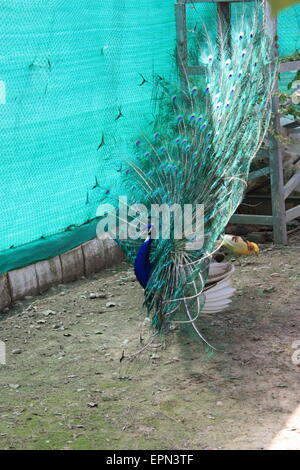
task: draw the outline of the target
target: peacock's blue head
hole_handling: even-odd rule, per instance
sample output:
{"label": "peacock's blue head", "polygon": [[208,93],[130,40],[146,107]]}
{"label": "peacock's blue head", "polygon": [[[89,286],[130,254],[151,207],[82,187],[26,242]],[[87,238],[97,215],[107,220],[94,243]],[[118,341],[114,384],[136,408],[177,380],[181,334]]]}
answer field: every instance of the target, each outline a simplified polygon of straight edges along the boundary
{"label": "peacock's blue head", "polygon": [[147,241],[152,239],[155,238],[155,228],[153,223],[149,223],[144,227],[145,228],[141,230],[140,234],[140,238],[144,238]]}
{"label": "peacock's blue head", "polygon": [[147,238],[149,239],[153,238],[154,229],[154,225],[150,223],[149,223],[146,228],[147,232]]}

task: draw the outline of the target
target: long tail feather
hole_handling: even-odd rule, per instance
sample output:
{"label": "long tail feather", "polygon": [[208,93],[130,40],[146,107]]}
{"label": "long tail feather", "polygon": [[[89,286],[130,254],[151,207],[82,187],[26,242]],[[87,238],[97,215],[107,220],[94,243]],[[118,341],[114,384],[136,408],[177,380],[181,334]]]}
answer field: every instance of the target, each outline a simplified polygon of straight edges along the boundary
{"label": "long tail feather", "polygon": [[[240,203],[246,186],[250,165],[266,135],[271,115],[271,96],[277,65],[273,60],[272,41],[263,26],[261,2],[257,2],[250,15],[248,9],[238,23],[239,27],[232,27],[227,31],[221,28],[216,43],[208,35],[203,43],[203,34],[199,36],[191,52],[196,65],[203,66],[203,75],[191,77],[184,71],[186,85],[183,89],[176,79],[168,80],[158,76],[155,85],[155,114],[151,132],[142,132],[134,141],[127,167],[123,170],[122,185],[115,193],[128,195],[128,205],[143,204],[150,214],[154,204],[170,206],[177,203],[182,209],[185,204],[192,204],[192,222],[196,221],[196,205],[202,204],[204,208],[204,239],[203,246],[192,251],[186,248],[190,236],[186,234],[179,240],[174,237],[175,223],[171,220],[171,236],[167,240],[161,235],[152,241],[149,261],[151,265],[151,275],[145,290],[145,304],[157,331],[164,331],[178,317],[181,322],[183,311],[187,322],[191,323],[201,338],[203,337],[195,323],[201,312],[209,313],[223,311],[230,303],[234,291],[229,281],[234,269],[228,266],[210,264],[210,258],[228,222]],[[119,242],[130,259],[134,259],[143,241],[126,239]],[[131,223],[140,218],[138,213],[131,215]]]}

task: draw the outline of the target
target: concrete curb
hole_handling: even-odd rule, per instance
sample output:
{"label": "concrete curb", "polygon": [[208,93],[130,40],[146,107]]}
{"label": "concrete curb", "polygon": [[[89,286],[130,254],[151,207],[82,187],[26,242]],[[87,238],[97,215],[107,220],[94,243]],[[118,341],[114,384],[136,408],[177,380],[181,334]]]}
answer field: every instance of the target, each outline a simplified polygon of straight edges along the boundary
{"label": "concrete curb", "polygon": [[62,283],[63,276],[62,275],[62,267],[60,255],[45,261],[41,261],[35,264],[36,271],[38,280],[39,292],[41,293],[46,291],[52,286],[56,284]]}
{"label": "concrete curb", "polygon": [[8,279],[11,295],[12,301],[19,300],[27,296],[33,296],[38,294],[38,281],[36,272],[35,265],[29,265],[29,266],[22,268],[10,271],[8,274]]}
{"label": "concrete curb", "polygon": [[11,297],[9,287],[8,277],[7,274],[1,274],[0,277],[0,312],[11,304]]}
{"label": "concrete curb", "polygon": [[77,247],[59,256],[18,269],[0,275],[0,313],[7,309],[13,302],[23,299],[27,296],[33,296],[46,291],[54,285],[61,283],[66,283],[78,280],[83,276],[87,277],[104,269],[120,263],[124,260],[124,255],[118,245],[108,236],[100,240],[96,238]]}

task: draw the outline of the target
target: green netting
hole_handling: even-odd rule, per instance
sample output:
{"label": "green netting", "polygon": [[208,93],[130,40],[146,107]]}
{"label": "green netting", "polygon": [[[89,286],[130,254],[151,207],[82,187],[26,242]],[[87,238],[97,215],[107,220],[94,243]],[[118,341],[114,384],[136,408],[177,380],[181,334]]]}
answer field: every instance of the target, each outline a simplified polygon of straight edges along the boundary
{"label": "green netting", "polygon": [[[2,253],[1,271],[14,264],[14,248],[81,224],[95,217],[102,186],[107,186],[112,175],[115,184],[118,174],[112,166],[118,168],[118,158],[111,159],[114,148],[124,152],[122,144],[139,124],[142,116],[150,111],[151,86],[139,86],[142,74],[149,77],[154,70],[165,75],[170,65],[169,54],[174,46],[174,25],[173,2],[138,0],[50,0],[41,2],[37,0],[0,0],[0,80],[6,84],[6,102],[0,105],[1,186],[0,191],[1,216],[0,231],[0,251],[11,248],[9,252]],[[32,258],[38,257],[33,246],[24,248],[32,251]],[[101,187],[92,189],[95,184],[96,176]],[[120,108],[124,116],[117,120]],[[98,148],[104,135],[104,146]],[[38,247],[53,240],[48,239]]]}
{"label": "green netting", "polygon": [[[279,48],[279,53],[280,57],[287,57],[291,55],[297,50],[300,52],[300,5],[296,5],[280,12],[277,17],[278,26]],[[210,32],[212,37],[216,37],[218,25],[217,20],[217,8],[216,4],[209,4],[202,3],[195,5],[195,8],[187,7],[187,14],[189,38],[193,38],[193,30],[196,24],[203,26]],[[239,21],[245,11],[251,11],[251,7],[250,3],[243,3],[239,2],[231,4],[231,17],[233,21]],[[281,73],[279,86],[283,91],[287,92],[287,86],[293,79],[296,73],[292,72]]]}
{"label": "green netting", "polygon": [[[43,0],[0,0],[0,150],[1,154],[0,177],[0,272],[57,254],[95,236],[95,224],[88,224],[95,217],[97,207],[107,188],[117,185],[122,162],[129,150],[126,144],[143,126],[143,120],[148,120],[151,113],[151,86],[143,81],[142,76],[150,80],[154,72],[167,76],[173,64],[172,54],[175,44],[174,0]],[[288,56],[300,47],[300,6],[293,6],[279,15],[280,53]],[[213,27],[215,5],[196,5],[208,30]]]}

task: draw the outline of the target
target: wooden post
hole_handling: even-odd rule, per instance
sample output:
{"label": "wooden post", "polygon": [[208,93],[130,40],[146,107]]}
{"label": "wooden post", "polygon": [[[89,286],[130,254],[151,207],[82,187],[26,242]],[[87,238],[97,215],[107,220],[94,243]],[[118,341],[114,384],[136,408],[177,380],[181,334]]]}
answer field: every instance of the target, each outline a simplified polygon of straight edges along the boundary
{"label": "wooden post", "polygon": [[[277,139],[273,136],[269,134],[270,149],[269,153],[271,184],[272,212],[272,216],[245,215],[235,214],[231,220],[237,223],[252,223],[273,225],[273,230],[274,242],[280,244],[287,244],[287,235],[286,222],[297,216],[300,205],[287,215],[285,208],[285,195],[291,190],[291,186],[295,184],[295,179],[288,185],[284,188],[282,158],[281,149]],[[188,75],[201,73],[200,67],[189,67],[188,62],[187,30],[186,27],[186,4],[192,3],[211,2],[217,3],[218,25],[219,32],[224,36],[230,26],[230,3],[242,1],[252,1],[250,0],[176,0],[175,10],[176,14],[177,54],[177,61],[180,75],[181,87],[184,97],[188,89]],[[274,39],[274,54],[278,55],[277,36],[277,21],[272,17],[267,0],[264,0],[264,16],[263,20],[266,29]],[[278,111],[278,100],[276,96],[272,99],[272,107],[274,116],[275,132],[280,132],[280,119]],[[280,71],[294,70],[299,68],[300,61],[297,62],[281,64]],[[278,82],[276,80],[275,89],[278,90]],[[267,167],[262,171],[268,172]],[[230,41],[230,35],[228,35],[228,41]]]}
{"label": "wooden post", "polygon": [[[287,244],[286,211],[285,206],[283,173],[282,154],[279,142],[274,136],[269,134],[270,152],[270,165],[271,187],[272,205],[273,227],[273,237],[275,244]],[[274,46],[274,56],[278,58],[277,29],[277,17],[272,17],[271,14],[269,4],[265,0],[264,5],[265,19],[264,17],[265,27],[270,30],[270,31],[273,36]],[[279,134],[281,126],[280,127],[279,105],[277,96],[273,96],[272,101],[272,109],[274,120],[274,131]],[[278,77],[276,77],[274,89],[276,92],[278,89]]]}
{"label": "wooden post", "polygon": [[[269,136],[270,146],[270,166],[272,205],[273,225],[273,236],[275,244],[287,244],[286,213],[285,207],[284,192],[283,170],[281,149],[277,139],[271,135]],[[280,125],[280,120],[278,112],[278,100],[276,96],[274,96],[272,102],[272,106],[274,118],[274,130],[279,133]]]}
{"label": "wooden post", "polygon": [[179,68],[180,80],[181,84],[181,88],[183,96],[184,96],[188,89],[188,77],[187,73],[188,65],[188,58],[187,39],[186,16],[186,5],[184,0],[177,0],[177,3],[175,5],[176,27],[176,54],[177,64]]}
{"label": "wooden post", "polygon": [[[230,26],[230,4],[231,3],[222,1],[217,3],[218,26],[219,34],[223,36],[225,32],[226,33]],[[224,25],[226,25],[226,27],[224,30]]]}

